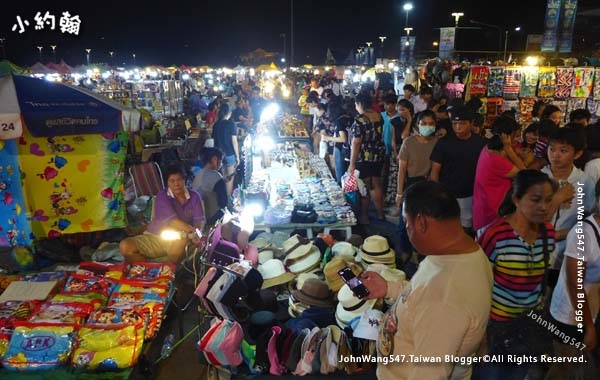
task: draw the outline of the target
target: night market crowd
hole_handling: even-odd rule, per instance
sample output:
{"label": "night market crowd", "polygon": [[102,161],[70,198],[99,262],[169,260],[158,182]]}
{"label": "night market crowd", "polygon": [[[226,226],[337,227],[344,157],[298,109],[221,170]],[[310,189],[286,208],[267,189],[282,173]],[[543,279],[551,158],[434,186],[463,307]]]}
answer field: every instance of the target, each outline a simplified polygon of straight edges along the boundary
{"label": "night market crowd", "polygon": [[[482,104],[476,97],[466,101],[435,96],[431,87],[406,85],[398,96],[392,86],[363,87],[354,97],[344,96],[336,79],[312,78],[301,86],[297,112],[305,121],[315,151],[325,157],[333,176],[341,187],[353,176],[365,183],[370,190],[358,201],[358,224],[369,225],[369,210],[373,204],[377,220],[399,216],[397,229],[398,251],[393,258],[406,273],[406,279],[388,280],[370,268],[358,275],[370,294],[345,311],[358,310],[376,298],[390,301],[377,336],[377,354],[396,359],[376,368],[379,379],[452,379],[598,378],[598,314],[600,307],[600,125],[590,124],[591,114],[583,108],[570,112],[567,124],[561,125],[565,117],[556,106],[535,103],[533,123],[523,128],[517,123],[515,111],[506,111],[488,126],[478,112]],[[195,191],[185,189],[182,173],[175,170],[166,172],[167,188],[157,201],[165,205],[157,225],[178,218],[186,221],[178,229],[191,232],[205,222],[215,223],[232,192],[232,177],[241,159],[235,126],[251,127],[264,103],[257,86],[235,90],[235,109],[219,98],[201,110],[198,99],[191,101],[212,129],[213,146],[203,150],[204,167],[194,181],[193,188],[203,195],[204,209],[198,203]],[[371,243],[380,250],[369,252],[367,238],[359,251],[367,264],[381,262],[393,250]],[[140,260],[137,245],[125,240],[120,246],[127,260]],[[257,269],[268,279],[267,263],[273,260],[272,253]],[[484,363],[475,359],[503,354],[505,359]],[[419,358],[444,358],[440,364],[422,364]],[[171,256],[173,247],[156,241],[163,253]],[[287,261],[303,244],[299,242],[287,250]],[[572,357],[576,362],[544,360],[548,357]],[[138,246],[153,244],[145,234],[138,238]],[[342,306],[343,293],[337,294]],[[312,249],[303,253],[312,257]]]}
{"label": "night market crowd", "polygon": [[[411,214],[407,191],[411,186],[423,182],[421,191],[426,192],[428,182],[438,183],[457,202],[460,224],[467,235],[474,237],[479,246],[459,252],[488,256],[493,282],[471,280],[473,287],[490,287],[490,299],[480,298],[477,305],[468,290],[460,289],[466,299],[441,299],[450,309],[457,308],[456,314],[433,307],[427,311],[435,316],[418,315],[409,318],[424,318],[431,323],[426,328],[439,324],[446,330],[458,323],[465,335],[443,334],[455,340],[445,347],[433,333],[410,332],[413,347],[395,351],[400,352],[455,353],[471,347],[463,353],[520,354],[545,352],[559,356],[575,356],[595,351],[598,341],[597,318],[600,301],[600,124],[590,124],[591,116],[587,109],[576,109],[568,115],[569,122],[563,125],[564,115],[557,107],[538,101],[534,106],[533,123],[523,128],[516,122],[516,111],[506,111],[490,125],[484,125],[484,117],[478,112],[483,103],[478,98],[449,100],[444,96],[434,98],[432,88],[425,85],[418,91],[408,83],[399,97],[392,88],[363,88],[353,99],[343,96],[336,87],[313,78],[304,88],[298,103],[299,113],[305,117],[317,152],[323,141],[327,143],[327,160],[336,179],[343,186],[343,175],[357,175],[371,190],[361,201],[359,223],[367,224],[371,197],[378,219],[385,220],[385,213],[398,217],[399,255],[404,263],[421,262],[413,283],[435,258],[451,257],[449,251],[434,253],[455,239],[426,232],[435,225],[431,220],[452,220],[451,210],[441,209],[434,199],[417,214]],[[517,365],[497,364],[475,365],[474,379],[525,379],[528,373],[534,378],[541,364],[537,361]],[[546,379],[590,378],[599,374],[591,357],[587,364],[553,364],[547,374]],[[491,299],[491,311],[474,324],[465,329],[459,316],[469,319],[464,313],[474,306],[486,306]],[[558,330],[532,327],[526,316],[533,310]],[[436,270],[461,272],[448,264],[438,264]],[[443,293],[451,292],[455,278],[448,278]],[[415,242],[420,229],[429,242]],[[431,300],[420,298],[418,302],[426,304],[440,299],[438,295]],[[379,371],[392,375],[391,366]],[[466,271],[464,278],[470,278],[475,273]],[[408,317],[397,311],[398,318]],[[366,285],[372,283],[367,274]],[[538,350],[545,344],[546,351]]]}

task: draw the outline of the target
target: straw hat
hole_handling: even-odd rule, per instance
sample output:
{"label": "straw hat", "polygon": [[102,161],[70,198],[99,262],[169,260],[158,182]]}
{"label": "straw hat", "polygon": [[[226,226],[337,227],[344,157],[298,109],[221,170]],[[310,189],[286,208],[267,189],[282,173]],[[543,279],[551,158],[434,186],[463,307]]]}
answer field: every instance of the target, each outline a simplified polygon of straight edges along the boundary
{"label": "straw hat", "polygon": [[385,237],[377,235],[367,237],[361,247],[359,256],[361,261],[365,267],[371,264],[380,263],[387,265],[388,267],[395,268],[395,263],[396,255],[394,250],[389,247],[389,243]]}
{"label": "straw hat", "polygon": [[406,280],[406,274],[401,270],[393,268],[389,268],[387,265],[376,263],[378,264],[372,264],[368,266],[366,270],[376,272],[382,276],[385,280],[389,282],[398,281],[402,281]]}
{"label": "straw hat", "polygon": [[375,299],[369,300],[362,300],[356,297],[347,284],[344,284],[337,295],[339,302],[336,309],[336,319],[340,325],[340,327],[346,327],[349,322],[355,317],[360,316],[367,310],[371,309],[374,305],[376,301]]}
{"label": "straw hat", "polygon": [[318,248],[310,244],[305,245],[296,245],[286,252],[289,252],[285,258],[284,262],[291,272],[296,274],[305,272],[309,272],[319,266],[321,258],[321,254]]}
{"label": "straw hat", "polygon": [[258,253],[258,263],[261,264],[265,263],[265,262],[274,258],[274,252],[271,250],[263,250]]}
{"label": "straw hat", "polygon": [[279,260],[275,259],[271,259],[262,264],[258,266],[258,270],[261,274],[263,278],[263,282],[262,289],[264,289],[275,286],[287,283],[293,280],[295,276],[294,274],[286,270],[285,265]]}
{"label": "straw hat", "polygon": [[283,251],[286,256],[293,252],[297,252],[297,255],[301,255],[306,253],[310,250],[311,246],[310,240],[302,237],[296,234],[285,241],[282,245]]}
{"label": "straw hat", "polygon": [[299,273],[296,279],[296,289],[301,289],[305,281],[309,279],[319,279],[318,275],[314,272],[310,272],[310,273]]}
{"label": "straw hat", "polygon": [[303,284],[302,289],[292,291],[292,294],[295,299],[303,303],[311,306],[332,307],[334,303],[331,293],[325,282],[318,279],[308,279]]}
{"label": "straw hat", "polygon": [[353,260],[349,260],[344,256],[335,256],[330,262],[326,264],[323,270],[325,276],[325,280],[329,288],[330,289],[335,292],[339,290],[344,284],[343,280],[338,273],[338,271],[343,269],[346,267],[350,267],[352,271],[357,277],[361,274],[362,270]]}
{"label": "straw hat", "polygon": [[333,245],[332,250],[333,256],[344,256],[349,258],[353,260],[356,255],[358,250],[351,244],[347,242],[338,242]]}

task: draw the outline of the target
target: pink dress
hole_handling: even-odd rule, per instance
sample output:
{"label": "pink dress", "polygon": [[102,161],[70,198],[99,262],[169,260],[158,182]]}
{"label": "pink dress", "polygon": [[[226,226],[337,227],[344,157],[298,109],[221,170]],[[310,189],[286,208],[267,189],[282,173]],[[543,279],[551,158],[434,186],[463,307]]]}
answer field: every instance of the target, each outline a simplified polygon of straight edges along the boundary
{"label": "pink dress", "polygon": [[474,188],[473,203],[473,227],[475,231],[490,224],[498,218],[498,209],[502,202],[506,194],[512,185],[512,179],[505,176],[513,169],[514,165],[510,160],[499,154],[491,152],[485,147],[481,152],[477,164]]}

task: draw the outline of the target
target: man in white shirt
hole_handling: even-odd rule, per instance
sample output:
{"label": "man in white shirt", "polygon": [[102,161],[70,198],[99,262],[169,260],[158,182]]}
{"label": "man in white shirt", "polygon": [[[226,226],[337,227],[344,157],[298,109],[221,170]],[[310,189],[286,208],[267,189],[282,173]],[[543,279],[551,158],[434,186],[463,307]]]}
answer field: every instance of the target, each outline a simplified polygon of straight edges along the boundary
{"label": "man in white shirt", "polygon": [[425,180],[408,188],[404,192],[403,215],[410,240],[417,251],[426,256],[411,281],[388,282],[375,272],[364,272],[360,278],[369,291],[369,299],[377,298],[396,299],[384,318],[377,342],[379,356],[392,358],[387,365],[378,365],[377,374],[378,380],[425,379],[471,379],[471,366],[467,363],[458,363],[452,360],[473,356],[478,348],[485,333],[491,306],[493,279],[492,271],[486,256],[479,245],[462,230],[459,203],[442,184]]}

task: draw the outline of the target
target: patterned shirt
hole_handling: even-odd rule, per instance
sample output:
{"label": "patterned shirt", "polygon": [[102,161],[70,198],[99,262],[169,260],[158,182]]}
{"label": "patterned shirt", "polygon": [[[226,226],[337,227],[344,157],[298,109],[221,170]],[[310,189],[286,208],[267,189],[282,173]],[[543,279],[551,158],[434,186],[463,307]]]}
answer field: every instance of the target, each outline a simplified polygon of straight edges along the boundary
{"label": "patterned shirt", "polygon": [[[494,280],[490,318],[497,321],[504,321],[512,319],[536,306],[541,292],[542,283],[545,271],[544,264],[543,240],[541,229],[534,244],[530,245],[521,238],[504,217],[489,226],[477,240],[493,265]],[[553,226],[549,223],[545,223],[547,234],[548,253],[554,249],[555,241],[555,232]]]}
{"label": "patterned shirt", "polygon": [[[371,119],[366,113],[356,117],[350,131],[350,136],[353,138],[362,138],[361,143],[360,150],[358,155],[357,162],[383,163],[386,151],[383,139],[383,120],[380,114],[375,113],[371,115]],[[375,122],[371,121],[375,118]]]}

